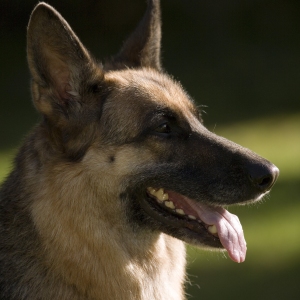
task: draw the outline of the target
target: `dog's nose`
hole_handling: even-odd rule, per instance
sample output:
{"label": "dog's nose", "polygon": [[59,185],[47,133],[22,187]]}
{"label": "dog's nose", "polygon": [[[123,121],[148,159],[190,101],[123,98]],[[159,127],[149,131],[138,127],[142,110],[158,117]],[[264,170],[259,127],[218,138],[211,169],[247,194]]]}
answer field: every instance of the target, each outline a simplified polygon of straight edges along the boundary
{"label": "dog's nose", "polygon": [[249,178],[253,185],[254,184],[256,188],[263,192],[269,191],[274,184],[277,179],[279,175],[279,170],[275,165],[271,164],[252,164],[248,166]]}

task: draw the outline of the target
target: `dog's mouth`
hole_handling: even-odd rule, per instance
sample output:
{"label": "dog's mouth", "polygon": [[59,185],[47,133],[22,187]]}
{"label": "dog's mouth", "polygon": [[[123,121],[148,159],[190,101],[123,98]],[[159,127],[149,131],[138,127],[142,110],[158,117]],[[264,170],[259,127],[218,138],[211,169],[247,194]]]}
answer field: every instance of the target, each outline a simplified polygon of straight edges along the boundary
{"label": "dog's mouth", "polygon": [[187,197],[172,191],[168,191],[162,188],[158,188],[148,187],[146,192],[148,205],[143,205],[146,212],[159,221],[171,227],[175,230],[184,230],[193,233],[193,237],[203,246],[216,248],[220,248],[224,247],[227,251],[231,259],[236,262],[244,262],[246,254],[246,244],[242,227],[237,216],[230,213],[224,208],[219,206],[212,206],[194,201]]}

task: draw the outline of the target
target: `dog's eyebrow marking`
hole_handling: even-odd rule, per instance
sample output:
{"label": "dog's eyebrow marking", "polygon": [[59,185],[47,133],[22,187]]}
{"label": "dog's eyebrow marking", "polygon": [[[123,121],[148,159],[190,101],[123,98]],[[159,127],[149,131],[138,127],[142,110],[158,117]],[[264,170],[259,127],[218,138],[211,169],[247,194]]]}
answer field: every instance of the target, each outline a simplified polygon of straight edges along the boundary
{"label": "dog's eyebrow marking", "polygon": [[176,114],[174,114],[174,113],[170,108],[166,107],[158,106],[154,112],[153,111],[153,115],[158,116],[160,116],[170,118],[176,118]]}

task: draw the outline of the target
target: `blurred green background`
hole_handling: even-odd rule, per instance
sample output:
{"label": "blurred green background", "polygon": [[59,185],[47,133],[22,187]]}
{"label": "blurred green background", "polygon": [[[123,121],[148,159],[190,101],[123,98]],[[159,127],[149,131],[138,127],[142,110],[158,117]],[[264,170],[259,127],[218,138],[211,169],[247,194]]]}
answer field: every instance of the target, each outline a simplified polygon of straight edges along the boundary
{"label": "blurred green background", "polygon": [[[182,83],[185,88],[199,104],[205,105],[204,121],[209,129],[255,151],[275,163],[281,171],[280,178],[270,194],[262,203],[247,207],[233,207],[229,210],[239,215],[242,222],[248,244],[247,259],[243,264],[235,264],[223,253],[207,252],[192,247],[188,248],[188,266],[189,282],[186,289],[191,299],[298,299],[300,292],[300,113],[300,0],[162,0],[163,18],[163,63],[166,70]],[[0,181],[8,173],[13,155],[22,138],[39,119],[30,101],[29,76],[26,60],[26,27],[31,10],[37,1],[29,0],[0,0]],[[146,3],[142,0],[50,0],[47,2],[56,7],[68,21],[86,46],[100,59],[117,52],[124,39],[134,27],[144,12]]]}

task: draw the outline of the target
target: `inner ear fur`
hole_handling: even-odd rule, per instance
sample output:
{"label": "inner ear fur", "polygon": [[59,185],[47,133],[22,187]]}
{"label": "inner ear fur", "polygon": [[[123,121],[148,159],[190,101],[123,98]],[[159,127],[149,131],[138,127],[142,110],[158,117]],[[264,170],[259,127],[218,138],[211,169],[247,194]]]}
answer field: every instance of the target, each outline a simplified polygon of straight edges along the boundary
{"label": "inner ear fur", "polygon": [[112,69],[135,68],[146,67],[155,69],[161,71],[161,59],[160,55],[161,43],[161,23],[160,0],[148,0],[147,10],[143,18],[136,28],[124,43],[119,53],[112,58],[105,66],[106,69]]}
{"label": "inner ear fur", "polygon": [[55,9],[45,3],[39,3],[33,11],[29,22],[27,36],[27,52],[29,68],[31,72],[33,80],[33,89],[34,103],[38,110],[47,115],[52,111],[54,106],[59,107],[63,110],[67,111],[69,107],[79,105],[82,100],[83,88],[84,83],[94,80],[89,77],[97,77],[98,82],[103,76],[103,72],[96,64],[89,53],[72,30],[69,25]]}

